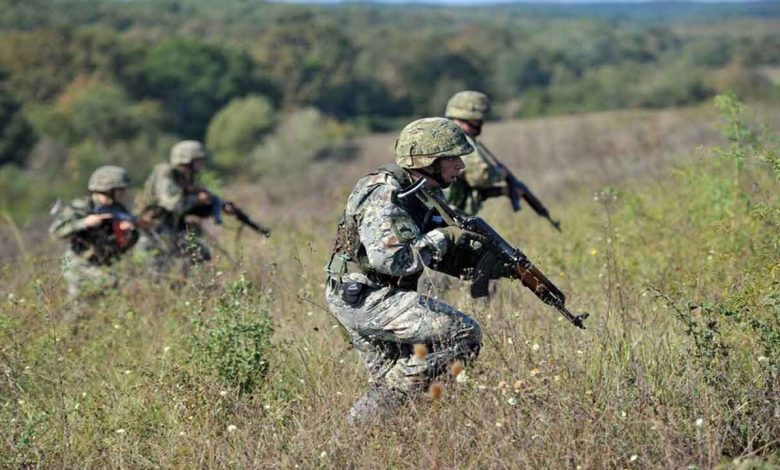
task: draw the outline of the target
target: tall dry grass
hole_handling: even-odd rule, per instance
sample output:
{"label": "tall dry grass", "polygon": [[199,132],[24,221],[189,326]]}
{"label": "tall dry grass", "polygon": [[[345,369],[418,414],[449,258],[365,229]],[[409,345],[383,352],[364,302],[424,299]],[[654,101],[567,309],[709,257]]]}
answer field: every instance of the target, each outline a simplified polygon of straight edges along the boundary
{"label": "tall dry grass", "polygon": [[[745,204],[777,204],[778,183],[760,162],[752,162],[736,173],[729,157],[701,152],[695,165],[682,165],[616,189],[559,192],[553,209],[564,221],[564,235],[557,235],[547,224],[526,211],[517,216],[503,203],[490,204],[485,215],[511,241],[518,244],[568,295],[571,308],[592,313],[587,332],[570,327],[516,282],[502,281],[490,300],[471,301],[464,285],[456,284],[441,296],[479,320],[486,334],[481,359],[466,370],[467,381],[442,380],[442,398],[419,397],[390,419],[350,429],[345,422],[345,411],[367,386],[364,372],[323,305],[322,267],[329,252],[338,194],[349,189],[335,189],[308,219],[292,215],[275,225],[275,236],[266,242],[244,234],[238,245],[228,236],[218,238],[238,261],[233,264],[221,255],[186,279],[155,281],[132,276],[138,268],[128,261],[121,269],[127,281],[119,292],[95,300],[83,309],[84,319],[75,330],[58,322],[65,307],[56,256],[31,256],[3,267],[0,325],[0,420],[0,461],[4,467],[69,467],[413,468],[727,468],[751,462],[778,463],[780,414],[777,403],[777,361],[760,335],[728,314],[730,310],[771,323],[777,283],[777,255],[767,243],[776,238],[775,219],[757,217]],[[212,371],[210,360],[192,350],[197,321],[211,318],[224,298],[242,277],[254,286],[230,298],[237,319],[251,321],[268,312],[274,323],[273,347],[264,353],[269,367],[261,385],[246,391]],[[582,138],[595,150],[605,141],[631,143],[633,138],[601,133],[601,128],[568,142],[574,152]],[[200,338],[230,342],[232,331],[223,324]],[[601,165],[584,165],[580,178],[603,177]],[[312,206],[302,197],[289,210],[309,210]],[[530,129],[528,139],[543,139]],[[497,154],[510,151],[494,144]]]}

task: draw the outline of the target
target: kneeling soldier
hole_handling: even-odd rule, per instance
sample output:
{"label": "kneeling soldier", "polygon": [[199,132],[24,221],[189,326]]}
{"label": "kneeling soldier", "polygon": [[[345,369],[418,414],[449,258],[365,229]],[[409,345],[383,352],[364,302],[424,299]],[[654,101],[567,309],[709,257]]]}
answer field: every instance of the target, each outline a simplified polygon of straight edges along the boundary
{"label": "kneeling soldier", "polygon": [[[122,168],[117,166],[103,166],[94,171],[88,182],[89,196],[75,200],[56,212],[54,221],[49,230],[51,234],[69,241],[70,245],[64,255],[62,265],[63,275],[68,285],[68,301],[75,300],[88,289],[90,294],[97,294],[108,288],[116,287],[117,281],[115,273],[105,268],[124,254],[137,240],[138,236],[134,219],[122,203],[129,183],[128,173]],[[74,320],[72,309],[66,320]]]}
{"label": "kneeling soldier", "polygon": [[348,333],[370,375],[371,389],[352,406],[349,417],[352,422],[388,413],[404,399],[425,390],[434,378],[444,373],[453,361],[467,362],[478,357],[481,345],[481,329],[476,321],[449,305],[417,293],[415,288],[424,266],[455,275],[468,265],[484,237],[453,226],[445,227],[440,216],[414,196],[405,197],[404,189],[425,178],[426,190],[439,193],[453,182],[464,167],[460,157],[473,151],[462,130],[452,121],[442,118],[425,118],[407,125],[400,134],[395,146],[396,164],[387,165],[360,179],[350,195],[340,223],[334,248],[327,270],[326,298],[331,312]]}

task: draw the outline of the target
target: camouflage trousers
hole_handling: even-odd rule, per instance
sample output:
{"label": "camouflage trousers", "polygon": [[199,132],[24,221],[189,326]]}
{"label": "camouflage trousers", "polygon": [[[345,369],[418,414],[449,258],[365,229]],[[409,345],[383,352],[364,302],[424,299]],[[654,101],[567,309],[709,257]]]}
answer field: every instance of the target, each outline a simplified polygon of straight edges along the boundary
{"label": "camouflage trousers", "polygon": [[142,230],[139,239],[134,248],[137,257],[156,272],[161,273],[170,271],[173,267],[178,265],[178,270],[185,275],[193,265],[211,260],[211,254],[207,246],[194,234],[163,229],[158,230]]}
{"label": "camouflage trousers", "polygon": [[[467,315],[444,303],[408,290],[401,290],[390,287],[371,288],[364,285],[362,295],[358,298],[348,298],[344,293],[341,285],[330,279],[326,288],[326,298],[331,312],[348,333],[352,342],[369,374],[372,389],[355,403],[350,411],[350,422],[358,421],[373,415],[388,413],[394,406],[410,395],[426,390],[432,379],[446,372],[449,365],[456,360],[467,362],[477,358],[481,345],[481,330],[479,324]],[[415,354],[415,344],[427,346],[427,354]]]}
{"label": "camouflage trousers", "polygon": [[61,266],[63,276],[67,283],[67,300],[72,301],[83,295],[86,296],[98,294],[108,289],[115,288],[118,284],[118,278],[116,274],[107,267],[96,265],[79,256],[71,250],[67,250],[63,256]]}

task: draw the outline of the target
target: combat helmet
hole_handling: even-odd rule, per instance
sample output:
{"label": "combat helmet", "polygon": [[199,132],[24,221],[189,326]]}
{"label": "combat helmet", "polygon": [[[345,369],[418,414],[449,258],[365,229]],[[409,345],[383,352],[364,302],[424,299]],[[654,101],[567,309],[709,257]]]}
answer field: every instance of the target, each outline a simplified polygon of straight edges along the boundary
{"label": "combat helmet", "polygon": [[449,100],[446,106],[445,117],[452,119],[471,120],[485,120],[488,114],[490,107],[490,101],[487,95],[481,92],[475,91],[462,91],[453,95]]}
{"label": "combat helmet", "polygon": [[170,163],[173,165],[187,165],[198,159],[205,159],[206,155],[205,148],[201,142],[193,140],[185,140],[179,142],[172,147],[170,157]]}
{"label": "combat helmet", "polygon": [[130,180],[127,171],[121,167],[113,165],[109,165],[100,167],[93,172],[88,181],[88,190],[92,192],[110,192],[110,190],[128,188]]}
{"label": "combat helmet", "polygon": [[463,131],[452,121],[448,119],[439,117],[419,119],[407,125],[401,132],[396,142],[395,149],[396,163],[400,166],[407,169],[417,169],[426,167],[432,164],[438,159],[449,157],[458,157],[471,153],[474,149],[467,140]]}

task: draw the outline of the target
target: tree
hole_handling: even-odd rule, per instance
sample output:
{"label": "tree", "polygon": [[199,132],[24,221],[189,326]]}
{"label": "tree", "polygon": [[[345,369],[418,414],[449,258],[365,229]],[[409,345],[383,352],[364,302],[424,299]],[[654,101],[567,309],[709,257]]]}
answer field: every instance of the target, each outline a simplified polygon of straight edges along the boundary
{"label": "tree", "polygon": [[172,118],[173,130],[184,137],[202,140],[209,122],[213,114],[232,99],[256,90],[259,86],[254,77],[254,65],[250,57],[243,52],[206,43],[193,39],[178,38],[164,41],[151,50],[143,62],[142,71],[146,95],[160,100]]}
{"label": "tree", "polygon": [[265,135],[272,130],[276,122],[276,114],[273,106],[269,99],[260,95],[250,95],[243,98],[236,98],[218,112],[209,124],[206,136],[206,144],[210,151],[214,153],[214,160],[218,166],[229,167],[233,169],[246,168],[248,162],[246,156],[254,147],[260,143]]}
{"label": "tree", "polygon": [[22,113],[20,104],[12,99],[13,98],[0,87],[0,166],[11,163],[23,165],[29,152],[36,140],[36,136],[33,130],[30,126]]}

